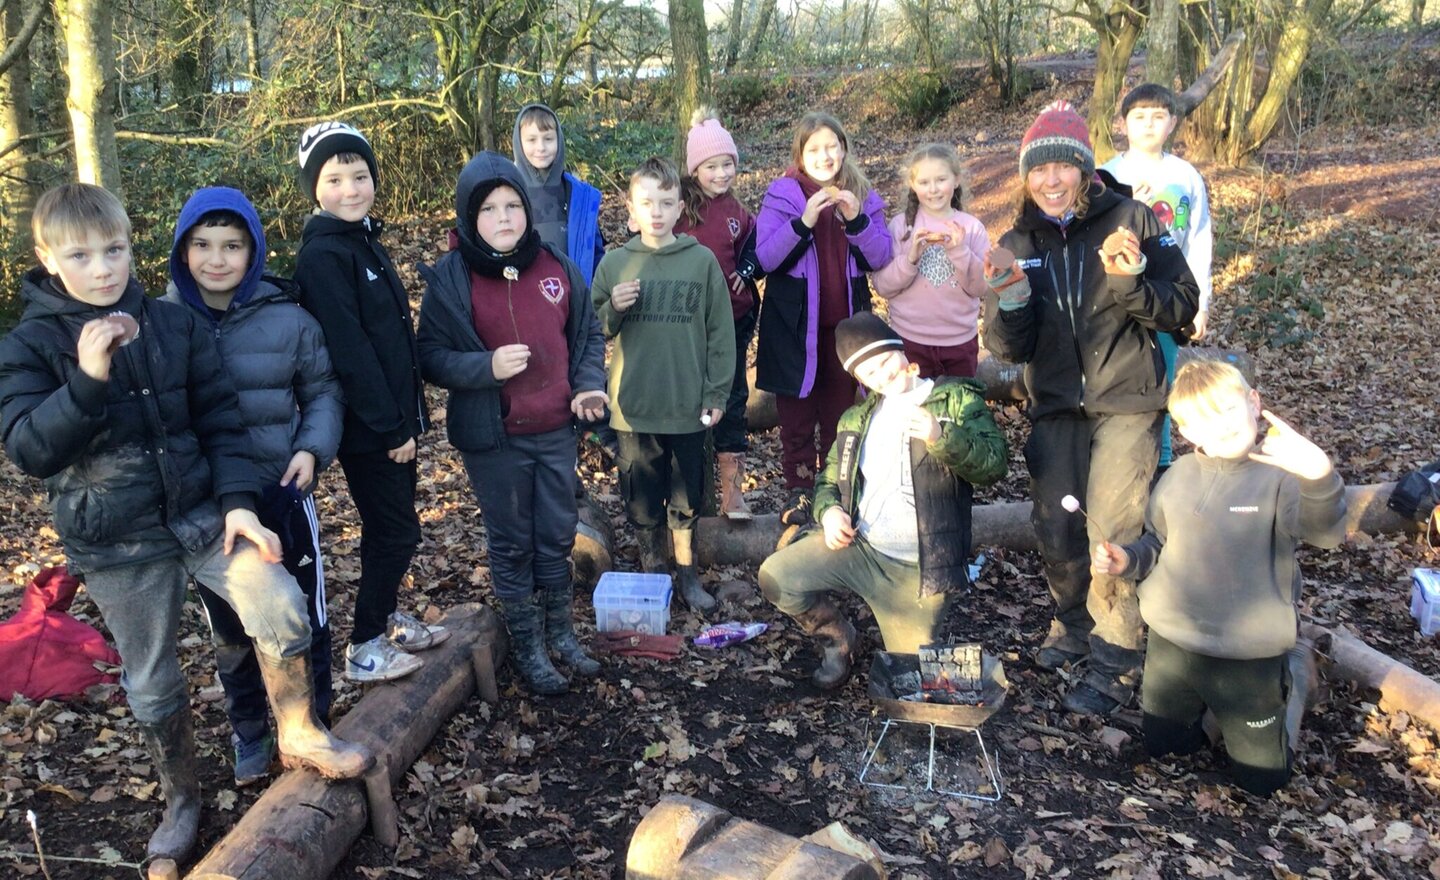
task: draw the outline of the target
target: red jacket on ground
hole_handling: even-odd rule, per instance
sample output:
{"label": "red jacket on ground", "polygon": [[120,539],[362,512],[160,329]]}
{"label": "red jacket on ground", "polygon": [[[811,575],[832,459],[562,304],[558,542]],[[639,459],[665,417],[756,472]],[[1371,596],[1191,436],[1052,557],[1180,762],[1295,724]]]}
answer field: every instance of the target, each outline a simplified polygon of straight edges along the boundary
{"label": "red jacket on ground", "polygon": [[79,696],[91,685],[116,682],[118,676],[101,672],[93,665],[96,660],[117,668],[121,662],[119,655],[94,628],[67,614],[80,582],[62,568],[52,567],[41,571],[27,586],[18,611],[0,626],[0,701],[9,702],[16,693],[34,701],[50,698],[62,699]]}

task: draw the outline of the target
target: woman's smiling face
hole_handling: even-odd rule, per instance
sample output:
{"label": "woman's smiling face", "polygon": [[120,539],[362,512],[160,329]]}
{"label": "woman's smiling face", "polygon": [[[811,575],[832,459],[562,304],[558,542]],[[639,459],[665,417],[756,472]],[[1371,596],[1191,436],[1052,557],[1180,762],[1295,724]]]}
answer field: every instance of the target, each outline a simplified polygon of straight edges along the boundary
{"label": "woman's smiling face", "polygon": [[1084,180],[1080,167],[1064,162],[1051,162],[1031,168],[1026,177],[1027,191],[1040,210],[1051,217],[1061,218],[1075,206]]}

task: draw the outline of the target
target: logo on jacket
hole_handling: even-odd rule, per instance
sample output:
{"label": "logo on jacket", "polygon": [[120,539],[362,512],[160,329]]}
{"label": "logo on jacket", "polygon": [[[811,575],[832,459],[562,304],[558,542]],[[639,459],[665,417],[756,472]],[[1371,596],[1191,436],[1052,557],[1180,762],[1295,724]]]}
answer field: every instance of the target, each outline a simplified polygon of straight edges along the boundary
{"label": "logo on jacket", "polygon": [[727,225],[732,239],[738,237],[740,230],[740,223],[736,218],[732,217],[727,219]]}
{"label": "logo on jacket", "polygon": [[1237,505],[1229,507],[1229,512],[1236,513],[1259,513],[1260,509],[1258,505]]}
{"label": "logo on jacket", "polygon": [[374,273],[371,269],[367,267],[365,271],[366,271],[366,276],[368,281],[373,281],[377,280],[379,276]]}
{"label": "logo on jacket", "polygon": [[553,276],[545,278],[539,282],[539,288],[541,292],[550,303],[558,305],[565,293],[563,284],[559,278]]}
{"label": "logo on jacket", "polygon": [[1016,263],[1022,270],[1026,269],[1039,268],[1043,266],[1043,258],[1036,257],[1017,260]]}

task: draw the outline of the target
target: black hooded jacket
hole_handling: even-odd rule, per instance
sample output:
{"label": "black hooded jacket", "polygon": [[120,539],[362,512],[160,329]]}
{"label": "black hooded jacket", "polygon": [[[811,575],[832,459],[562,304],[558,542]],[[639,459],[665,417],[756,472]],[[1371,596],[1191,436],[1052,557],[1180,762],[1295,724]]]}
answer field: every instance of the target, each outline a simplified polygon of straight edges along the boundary
{"label": "black hooded jacket", "polygon": [[[209,333],[189,308],[148,299],[133,278],[118,304],[102,309],[58,292],[42,268],[28,274],[20,287],[26,306],[21,322],[0,343],[0,432],[8,455],[23,472],[45,480],[56,528],[73,569],[85,572],[199,551],[222,533],[222,511],[254,507],[262,482],[248,455],[249,443],[234,390]],[[107,383],[94,380],[78,368],[77,339],[87,321],[121,310],[136,318],[141,329],[134,341],[116,351]]]}
{"label": "black hooded jacket", "polygon": [[516,258],[516,284],[523,283],[539,249],[550,253],[564,268],[569,286],[568,313],[565,329],[568,345],[568,379],[573,391],[605,388],[604,341],[583,276],[573,262],[549,245],[539,242],[535,230],[529,229],[524,243],[512,255],[497,254],[477,235],[475,219],[481,198],[476,196],[504,183],[520,195],[528,221],[532,210],[517,166],[498,154],[483,151],[464,167],[457,183],[455,236],[461,245],[440,259],[433,267],[422,265],[418,268],[427,285],[421,306],[418,337],[419,356],[425,380],[451,392],[447,412],[447,433],[452,444],[463,452],[485,452],[506,444],[500,390],[503,383],[495,378],[491,363],[492,354],[476,332],[471,295],[471,267],[466,260],[467,253],[489,274],[502,273],[510,258]]}
{"label": "black hooded jacket", "polygon": [[[1000,245],[1012,250],[1033,291],[1028,304],[1012,311],[1000,311],[995,293],[986,297],[985,346],[1002,359],[1023,364],[1031,419],[1058,414],[1086,415],[1151,413],[1165,409],[1168,384],[1156,333],[1182,330],[1194,320],[1200,292],[1179,247],[1147,206],[1124,195],[1114,187],[1092,182],[1086,214],[1071,221],[1065,229],[1045,218],[1034,204],[1027,203],[1013,229],[1001,237]],[[1139,240],[1148,265],[1139,276],[1106,274],[1098,254],[1104,238],[1121,227],[1128,227]]]}
{"label": "black hooded jacket", "polygon": [[307,219],[296,264],[295,279],[300,285],[300,304],[318,320],[347,404],[340,453],[368,453],[393,450],[420,436],[428,427],[409,298],[379,238],[382,224],[369,218],[353,222],[320,213]]}

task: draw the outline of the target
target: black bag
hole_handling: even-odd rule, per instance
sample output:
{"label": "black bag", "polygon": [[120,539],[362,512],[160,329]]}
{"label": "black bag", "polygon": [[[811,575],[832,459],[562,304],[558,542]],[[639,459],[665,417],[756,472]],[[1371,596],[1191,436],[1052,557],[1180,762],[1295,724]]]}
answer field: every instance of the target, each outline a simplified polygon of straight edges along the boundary
{"label": "black bag", "polygon": [[1440,500],[1440,461],[1436,461],[1417,470],[1406,474],[1399,479],[1388,500],[1388,507],[1403,516],[1417,523],[1427,523]]}

